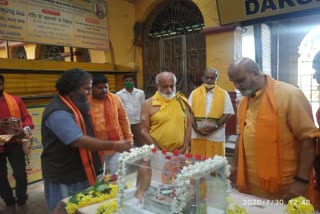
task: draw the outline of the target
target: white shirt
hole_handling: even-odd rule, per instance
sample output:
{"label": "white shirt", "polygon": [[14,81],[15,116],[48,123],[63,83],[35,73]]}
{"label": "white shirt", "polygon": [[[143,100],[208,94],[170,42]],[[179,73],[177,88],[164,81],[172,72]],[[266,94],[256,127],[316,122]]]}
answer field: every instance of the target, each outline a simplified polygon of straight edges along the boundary
{"label": "white shirt", "polygon": [[125,88],[116,93],[121,99],[131,125],[140,123],[141,106],[145,99],[145,95],[144,91],[141,90],[136,88],[133,88],[133,90],[130,94]]}
{"label": "white shirt", "polygon": [[[216,131],[210,135],[206,136],[202,136],[197,133],[192,129],[192,134],[191,138],[193,139],[198,138],[205,138],[211,141],[220,142],[224,142],[225,140],[225,124]],[[223,114],[234,114],[234,110],[232,104],[229,94],[225,91],[226,98],[225,101],[224,109]],[[206,93],[206,116],[207,118],[210,111],[213,100],[214,89]],[[213,125],[214,122],[205,120],[201,120],[203,121],[197,121],[198,126],[200,126],[204,124],[205,123],[209,123]],[[192,109],[192,100],[193,90],[189,97],[188,101]]]}

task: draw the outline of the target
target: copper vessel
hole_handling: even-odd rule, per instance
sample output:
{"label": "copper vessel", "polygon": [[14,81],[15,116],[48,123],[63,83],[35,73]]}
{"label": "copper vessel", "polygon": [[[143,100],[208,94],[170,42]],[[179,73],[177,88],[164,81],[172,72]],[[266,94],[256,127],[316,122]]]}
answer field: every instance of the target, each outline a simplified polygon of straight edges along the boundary
{"label": "copper vessel", "polygon": [[0,131],[4,134],[16,134],[21,128],[21,120],[18,118],[9,117],[7,118],[0,119]]}

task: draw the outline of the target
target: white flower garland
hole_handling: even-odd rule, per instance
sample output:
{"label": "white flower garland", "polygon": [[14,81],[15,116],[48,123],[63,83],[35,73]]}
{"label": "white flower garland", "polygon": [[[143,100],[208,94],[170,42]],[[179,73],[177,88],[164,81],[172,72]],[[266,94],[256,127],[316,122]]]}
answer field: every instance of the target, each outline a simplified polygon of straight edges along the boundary
{"label": "white flower garland", "polygon": [[[175,182],[176,187],[176,196],[173,200],[171,206],[171,214],[183,213],[181,212],[186,205],[188,193],[188,187],[190,183],[190,179],[194,176],[198,174],[208,173],[223,166],[225,170],[226,184],[227,190],[231,189],[230,181],[228,178],[230,175],[230,167],[226,158],[219,156],[215,156],[213,159],[211,158],[204,161],[200,161],[188,166],[185,166],[178,175]],[[119,168],[118,167],[117,177],[118,193],[117,195],[118,213],[123,213],[124,193],[126,186],[125,182],[126,172],[126,166],[125,168],[127,162],[132,162],[148,157],[152,154],[152,150],[155,148],[154,145],[144,145],[143,147],[130,149],[130,152],[123,152],[120,156],[118,160]],[[158,151],[155,153],[159,153]],[[226,193],[229,194],[229,192]]]}
{"label": "white flower garland", "polygon": [[117,197],[118,209],[118,213],[122,213],[123,204],[124,200],[124,191],[126,187],[125,181],[126,173],[126,167],[125,167],[127,162],[133,162],[149,156],[152,154],[151,152],[154,147],[154,145],[145,145],[139,148],[134,148],[130,149],[130,152],[124,152],[120,154],[118,161],[118,166],[119,166],[117,174],[117,178],[118,192]]}
{"label": "white flower garland", "polygon": [[176,191],[176,196],[173,200],[171,206],[171,210],[172,210],[171,214],[182,213],[183,208],[186,206],[187,199],[188,193],[188,187],[190,183],[190,179],[195,175],[202,173],[208,173],[220,167],[224,166],[225,170],[226,182],[226,186],[229,190],[231,186],[228,178],[230,175],[230,167],[226,158],[224,157],[219,156],[215,156],[213,159],[211,158],[204,161],[198,162],[195,163],[195,164],[183,167],[183,168],[180,173],[177,177],[175,183],[177,188]]}

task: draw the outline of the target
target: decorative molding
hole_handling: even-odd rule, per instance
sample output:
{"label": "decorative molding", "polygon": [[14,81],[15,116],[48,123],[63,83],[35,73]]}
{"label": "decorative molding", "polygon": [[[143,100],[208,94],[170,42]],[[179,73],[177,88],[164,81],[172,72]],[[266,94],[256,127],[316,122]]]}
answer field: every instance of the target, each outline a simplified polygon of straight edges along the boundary
{"label": "decorative molding", "polygon": [[233,24],[229,25],[222,26],[210,27],[206,27],[201,31],[206,35],[215,34],[227,32],[232,32],[240,28],[240,25],[238,24]]}
{"label": "decorative molding", "polygon": [[[2,74],[6,73],[23,74],[63,74],[65,70],[40,70],[22,69],[16,69],[4,68],[0,68],[0,73]],[[91,74],[93,73],[112,74],[118,74],[131,73],[135,73],[138,71],[128,70],[108,70],[104,71],[94,70],[86,70],[88,69],[84,70]]]}
{"label": "decorative molding", "polygon": [[[23,46],[27,43],[21,42],[13,42],[9,41],[8,44],[9,47],[18,47]],[[5,48],[5,41],[0,41],[0,49]]]}

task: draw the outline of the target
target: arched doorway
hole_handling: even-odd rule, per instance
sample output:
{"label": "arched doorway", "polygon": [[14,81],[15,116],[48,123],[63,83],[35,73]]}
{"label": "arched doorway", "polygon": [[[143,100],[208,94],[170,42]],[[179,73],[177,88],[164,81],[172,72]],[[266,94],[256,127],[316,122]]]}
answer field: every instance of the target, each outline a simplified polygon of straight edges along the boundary
{"label": "arched doorway", "polygon": [[206,67],[206,51],[205,36],[201,32],[204,26],[204,21],[201,13],[196,4],[189,0],[175,0],[171,1],[166,1],[152,11],[145,24],[143,39],[143,53],[144,87],[146,97],[152,96],[156,90],[155,81],[155,76],[162,71],[172,71],[177,77],[177,90],[188,96],[193,89],[201,84],[201,77],[203,72]]}
{"label": "arched doorway", "polygon": [[299,47],[299,54],[300,56],[298,62],[298,72],[299,86],[306,96],[312,105],[313,113],[314,117],[316,111],[318,108],[320,103],[319,94],[318,83],[313,78],[314,70],[312,67],[312,62],[315,55],[320,49],[320,24],[309,31],[303,39]]}

